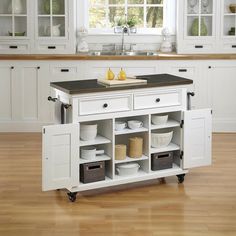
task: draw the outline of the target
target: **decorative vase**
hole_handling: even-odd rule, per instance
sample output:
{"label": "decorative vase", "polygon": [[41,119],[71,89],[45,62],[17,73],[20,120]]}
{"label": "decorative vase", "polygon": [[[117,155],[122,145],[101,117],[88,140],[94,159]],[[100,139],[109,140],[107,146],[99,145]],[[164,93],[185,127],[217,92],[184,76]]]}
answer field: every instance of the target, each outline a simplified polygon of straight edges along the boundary
{"label": "decorative vase", "polygon": [[[194,19],[194,20],[191,27],[191,35],[194,36],[199,36],[199,19],[197,18],[198,19]],[[200,28],[201,26],[200,36],[207,36],[208,32],[207,26],[206,25],[204,19],[201,19],[201,23]]]}
{"label": "decorative vase", "polygon": [[52,27],[52,35],[58,37],[59,37],[61,33],[60,30],[60,26],[62,25],[59,24]]}
{"label": "decorative vase", "polygon": [[[52,0],[52,14],[59,14],[61,9],[60,2],[57,0]],[[44,3],[44,11],[46,14],[50,14],[50,0],[45,0]]]}
{"label": "decorative vase", "polygon": [[[23,7],[22,0],[16,0],[12,1],[9,5],[8,10],[9,13],[13,13],[14,12],[16,14],[22,14],[23,12]],[[13,6],[12,4],[13,1]]]}

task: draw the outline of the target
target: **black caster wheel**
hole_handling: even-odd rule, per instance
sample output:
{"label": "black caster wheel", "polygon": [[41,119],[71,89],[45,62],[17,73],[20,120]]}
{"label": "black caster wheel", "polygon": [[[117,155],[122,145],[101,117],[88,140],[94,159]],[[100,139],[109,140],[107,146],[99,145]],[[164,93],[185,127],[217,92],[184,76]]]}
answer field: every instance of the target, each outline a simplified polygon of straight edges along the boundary
{"label": "black caster wheel", "polygon": [[68,192],[67,195],[68,195],[68,199],[72,202],[75,202],[76,200],[76,198],[77,192]]}
{"label": "black caster wheel", "polygon": [[180,174],[182,175],[177,175],[178,181],[180,184],[184,182],[185,174]]}

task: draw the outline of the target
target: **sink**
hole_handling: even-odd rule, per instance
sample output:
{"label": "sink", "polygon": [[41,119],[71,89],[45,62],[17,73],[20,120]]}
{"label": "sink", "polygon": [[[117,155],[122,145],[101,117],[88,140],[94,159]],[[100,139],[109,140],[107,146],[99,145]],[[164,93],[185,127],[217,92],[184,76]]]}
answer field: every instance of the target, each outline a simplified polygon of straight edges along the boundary
{"label": "sink", "polygon": [[112,51],[108,52],[102,51],[96,51],[92,52],[89,52],[89,55],[92,56],[103,56],[101,55],[110,56],[158,56],[158,53],[156,52],[138,51],[134,51],[136,52],[132,51],[118,52]]}

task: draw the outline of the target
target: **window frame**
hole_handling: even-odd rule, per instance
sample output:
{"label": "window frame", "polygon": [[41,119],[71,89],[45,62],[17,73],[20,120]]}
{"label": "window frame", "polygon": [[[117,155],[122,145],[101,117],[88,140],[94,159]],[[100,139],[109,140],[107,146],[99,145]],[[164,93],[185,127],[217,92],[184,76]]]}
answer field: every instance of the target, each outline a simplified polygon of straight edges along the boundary
{"label": "window frame", "polygon": [[[174,35],[176,30],[176,0],[164,0],[163,6],[163,28],[143,28],[137,28],[137,33],[131,35],[134,35],[132,36],[139,35],[161,35],[161,33],[162,29],[166,27],[168,27],[170,31],[171,35]],[[82,16],[79,16],[79,20],[78,18],[79,25],[84,27],[88,29],[89,36],[90,35],[120,35],[116,33],[114,33],[114,28],[98,28],[100,29],[94,28],[89,28],[89,4],[88,0],[79,0],[78,6],[79,12]],[[133,4],[133,6],[139,6],[141,6],[137,4],[135,5]],[[82,10],[83,10],[83,14],[82,15]],[[130,3],[129,6],[131,5]]]}

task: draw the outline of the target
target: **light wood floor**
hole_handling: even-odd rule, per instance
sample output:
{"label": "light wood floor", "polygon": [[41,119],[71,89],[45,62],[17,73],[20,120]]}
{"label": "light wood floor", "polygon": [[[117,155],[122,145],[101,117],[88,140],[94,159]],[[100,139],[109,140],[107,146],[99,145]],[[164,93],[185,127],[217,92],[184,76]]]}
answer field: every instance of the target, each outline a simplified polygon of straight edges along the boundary
{"label": "light wood floor", "polygon": [[70,235],[84,236],[88,235],[99,236],[111,235],[142,236],[172,235],[177,236],[203,236],[236,235],[236,134],[215,134],[213,140],[213,165],[210,167],[194,169],[187,175],[183,185],[178,185],[176,177],[167,178],[165,182],[161,183],[157,180],[123,187],[83,193],[74,204],[69,202],[64,191],[41,192],[41,136],[37,134],[0,134],[0,235],[25,236]]}

